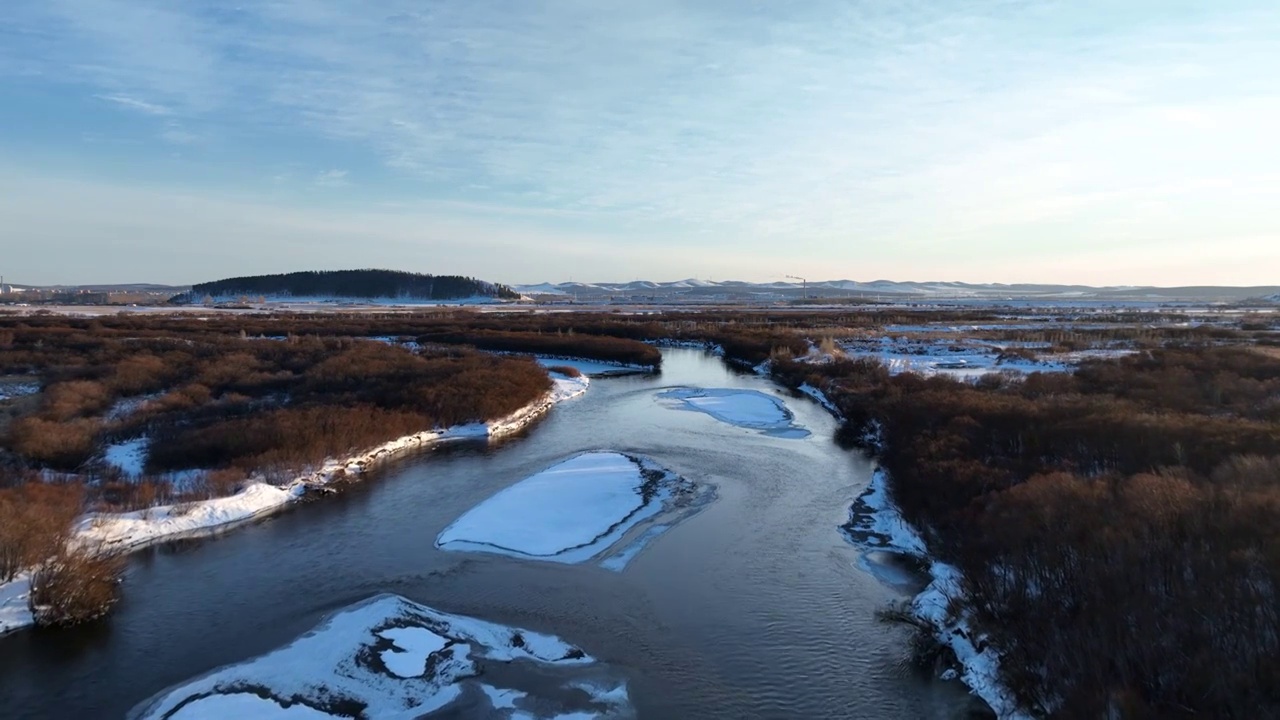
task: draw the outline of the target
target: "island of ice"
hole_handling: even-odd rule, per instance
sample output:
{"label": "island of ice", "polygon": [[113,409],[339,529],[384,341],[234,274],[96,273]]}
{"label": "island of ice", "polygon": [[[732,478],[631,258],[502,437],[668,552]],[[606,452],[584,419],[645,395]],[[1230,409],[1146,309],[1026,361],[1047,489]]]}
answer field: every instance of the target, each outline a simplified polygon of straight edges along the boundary
{"label": "island of ice", "polygon": [[[631,714],[625,683],[611,677],[585,652],[552,636],[462,616],[447,614],[394,595],[380,595],[337,612],[319,626],[285,646],[253,660],[223,668],[163,692],[139,705],[129,715],[136,720],[199,720],[241,717],[316,720],[341,717],[388,718],[429,718],[435,713],[499,718],[626,717]],[[485,671],[500,664],[536,669],[523,679],[520,672],[502,672],[503,683],[490,680]]]}
{"label": "island of ice", "polygon": [[580,563],[596,558],[628,537],[643,523],[650,527],[631,539],[632,544],[606,563],[607,568],[620,571],[635,554],[661,532],[698,509],[710,493],[647,459],[611,452],[590,452],[570,458],[508,487],[473,508],[441,532],[435,543],[440,549],[488,552],[523,558],[566,563]]}
{"label": "island of ice", "polygon": [[757,430],[776,437],[797,438],[808,437],[809,431],[794,424],[793,415],[781,400],[759,391],[747,389],[715,388],[675,388],[661,393],[659,397],[668,400],[678,401],[681,408],[702,412],[722,422],[741,427]]}

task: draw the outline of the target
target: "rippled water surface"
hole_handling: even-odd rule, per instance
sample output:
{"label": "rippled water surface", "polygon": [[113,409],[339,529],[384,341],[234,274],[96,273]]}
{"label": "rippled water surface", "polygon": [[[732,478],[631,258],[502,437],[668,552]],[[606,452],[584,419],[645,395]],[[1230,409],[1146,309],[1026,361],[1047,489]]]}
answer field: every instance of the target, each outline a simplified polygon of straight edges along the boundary
{"label": "rippled water surface", "polygon": [[[792,398],[763,379],[729,372],[719,361],[692,350],[667,350],[662,375],[597,379],[586,396],[561,405],[523,435],[496,446],[452,446],[401,460],[337,497],[322,500],[219,538],[152,550],[137,557],[128,575],[125,598],[109,622],[65,632],[23,632],[0,639],[0,716],[7,718],[120,718],[139,701],[192,676],[269,651],[314,626],[324,614],[379,592],[394,592],[432,607],[555,634],[626,673],[640,718],[964,718],[969,704],[961,686],[922,678],[902,668],[905,634],[875,621],[874,612],[897,594],[857,566],[859,552],[837,532],[851,502],[869,479],[868,463],[832,443],[835,421],[808,399]],[[644,455],[689,478],[715,485],[718,498],[704,510],[659,537],[620,574],[592,565],[565,565],[435,549],[432,541],[445,526],[486,497],[577,452],[603,448]],[[708,415],[674,410],[657,395],[671,386],[752,388],[782,398],[809,437],[773,437],[721,422]]]}

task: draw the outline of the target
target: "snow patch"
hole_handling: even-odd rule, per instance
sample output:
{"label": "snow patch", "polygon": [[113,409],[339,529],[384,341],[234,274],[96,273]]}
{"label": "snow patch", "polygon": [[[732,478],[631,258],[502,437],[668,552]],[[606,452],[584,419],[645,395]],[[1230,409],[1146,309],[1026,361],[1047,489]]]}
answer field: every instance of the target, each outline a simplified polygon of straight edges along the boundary
{"label": "snow patch", "polygon": [[843,528],[846,535],[857,544],[874,546],[879,549],[888,549],[923,557],[927,555],[927,548],[924,540],[911,524],[907,522],[891,499],[887,485],[888,473],[881,468],[876,468],[873,472],[871,481],[868,487],[851,508],[849,521]]}
{"label": "snow patch", "polygon": [[395,647],[382,652],[380,657],[383,663],[391,673],[401,678],[418,677],[424,674],[428,657],[448,647],[450,640],[424,627],[391,628],[379,632],[378,636],[393,642]]}
{"label": "snow patch", "polygon": [[0,384],[0,401],[4,401],[15,398],[39,393],[40,387],[39,383],[23,382],[19,383],[10,383]]}
{"label": "snow patch", "polygon": [[[633,528],[660,515],[695,508],[697,486],[648,460],[611,452],[590,452],[571,458],[509,486],[468,511],[441,532],[435,543],[440,549],[487,552],[523,558],[576,564],[590,560],[620,542]],[[667,525],[653,526],[633,545],[607,561],[611,569],[620,569]]]}
{"label": "snow patch", "polygon": [[257,720],[328,720],[337,716],[300,704],[285,705],[274,699],[264,698],[248,693],[230,693],[228,694],[217,694],[195,700],[185,705],[170,717],[174,720],[224,720],[228,718],[253,718]]}
{"label": "snow patch", "polygon": [[28,606],[28,599],[30,591],[30,573],[20,573],[11,581],[4,583],[0,583],[0,636],[35,623]]}
{"label": "snow patch", "polygon": [[126,477],[137,478],[143,475],[149,442],[146,438],[138,438],[107,446],[105,450],[104,463],[119,469]]}
{"label": "snow patch", "polygon": [[805,429],[794,424],[792,414],[781,400],[756,390],[735,389],[676,388],[661,393],[659,397],[680,402],[685,409],[698,411],[709,415],[722,422],[740,427],[757,430],[777,437],[798,438],[807,437],[810,433]]}
{"label": "snow patch", "polygon": [[[561,674],[582,675],[596,660],[555,637],[463,616],[448,614],[394,595],[380,595],[342,610],[286,646],[247,662],[225,667],[161,693],[137,706],[129,715],[136,720],[171,718],[279,717],[294,720],[341,717],[341,702],[364,705],[363,716],[377,718],[421,717],[450,705],[472,686],[488,697],[499,717],[515,717],[512,711],[526,692],[476,682],[490,663],[530,662]],[[593,684],[569,681],[561,689],[599,687],[584,700],[574,699],[574,707],[556,707],[557,697],[534,698],[539,706],[554,712],[589,712],[589,718],[630,708],[624,683],[593,678]],[[243,691],[247,687],[258,691],[251,695]]]}
{"label": "snow patch", "polygon": [[823,391],[805,382],[797,388],[798,391],[812,398],[837,419],[844,420],[843,416],[833,402],[827,397]]}

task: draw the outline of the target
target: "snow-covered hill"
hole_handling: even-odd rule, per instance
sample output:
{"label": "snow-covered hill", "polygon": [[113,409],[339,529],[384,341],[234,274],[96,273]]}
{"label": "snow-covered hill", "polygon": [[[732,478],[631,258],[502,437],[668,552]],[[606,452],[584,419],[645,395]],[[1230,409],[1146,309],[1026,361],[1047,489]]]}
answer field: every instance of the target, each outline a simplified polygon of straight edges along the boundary
{"label": "snow-covered hill", "polygon": [[592,283],[576,282],[517,285],[513,288],[525,296],[570,295],[580,300],[627,299],[797,299],[801,297],[848,298],[888,301],[1001,301],[1024,300],[1178,302],[1235,302],[1260,299],[1280,303],[1280,287],[1174,287],[1170,288],[1127,286],[1094,287],[1079,285],[1037,284],[983,284],[948,281],[921,282],[884,280],[860,281],[845,279],[834,280],[751,282],[729,280],[717,281],[690,278],[671,282],[641,281]]}

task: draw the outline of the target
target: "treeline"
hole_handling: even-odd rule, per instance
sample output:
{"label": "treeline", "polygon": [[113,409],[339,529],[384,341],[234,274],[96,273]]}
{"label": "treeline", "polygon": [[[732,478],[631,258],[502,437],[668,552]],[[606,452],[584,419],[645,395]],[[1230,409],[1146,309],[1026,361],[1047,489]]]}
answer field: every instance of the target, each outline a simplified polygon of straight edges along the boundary
{"label": "treeline", "polygon": [[362,270],[312,271],[230,278],[194,285],[187,299],[196,303],[206,296],[219,297],[248,295],[330,296],[349,298],[399,298],[445,300],[478,296],[517,299],[520,295],[507,286],[460,276],[437,276],[393,270],[363,269]]}
{"label": "treeline", "polygon": [[550,379],[542,368],[526,358],[502,357],[455,347],[414,352],[396,344],[346,337],[291,336],[281,340],[256,340],[201,329],[187,334],[162,320],[149,328],[148,336],[98,323],[53,318],[12,323],[10,342],[0,344],[0,373],[35,373],[44,388],[32,410],[12,420],[0,435],[0,466],[80,473],[96,480],[95,489],[114,488],[112,470],[94,462],[106,444],[139,437],[150,438],[146,474],[186,469],[233,469],[245,472],[313,464],[330,456],[432,428],[499,418],[533,402],[550,389]]}
{"label": "treeline", "polygon": [[907,374],[893,376],[873,361],[843,361],[823,366],[781,360],[774,364],[775,375],[792,386],[805,382],[822,389],[849,420],[843,433],[854,443],[879,430],[879,459],[892,476],[892,495],[906,517],[924,532],[932,555],[961,568],[974,624],[1001,653],[1003,679],[1027,708],[1041,715],[1074,718],[1280,717],[1280,395],[1280,361],[1247,348],[1203,346],[1164,349],[1082,367],[1075,375],[1034,374],[1019,382],[992,375],[974,384]]}
{"label": "treeline", "polygon": [[463,330],[465,331],[438,332],[420,336],[417,341],[423,344],[462,344],[489,351],[527,353],[566,357],[577,357],[657,368],[661,363],[661,352],[655,348],[638,341],[616,337],[575,333],[510,332],[495,330]]}

